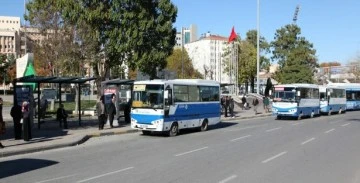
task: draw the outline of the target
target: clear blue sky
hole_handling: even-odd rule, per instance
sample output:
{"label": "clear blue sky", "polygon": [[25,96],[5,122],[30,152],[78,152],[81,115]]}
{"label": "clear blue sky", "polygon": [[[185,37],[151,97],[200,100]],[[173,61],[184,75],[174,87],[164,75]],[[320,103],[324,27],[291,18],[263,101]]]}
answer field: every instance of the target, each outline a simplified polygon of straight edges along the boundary
{"label": "clear blue sky", "polygon": [[[269,42],[273,40],[276,30],[292,22],[296,6],[300,4],[300,10],[298,16],[297,25],[301,28],[303,36],[312,43],[317,51],[317,55],[320,62],[334,61],[338,61],[344,64],[348,63],[350,59],[355,58],[360,52],[360,26],[359,22],[360,14],[360,0],[347,0],[343,1],[335,0],[271,0],[260,0],[260,32]],[[184,27],[189,27],[190,24],[196,24],[198,28],[198,36],[202,33],[209,31],[213,34],[218,34],[224,36],[229,36],[232,26],[235,26],[235,31],[239,33],[242,38],[249,29],[256,29],[256,20],[257,0],[171,0],[178,8],[178,15],[175,27],[179,28]],[[19,16],[23,19],[24,9],[24,0],[0,0],[0,16]]]}

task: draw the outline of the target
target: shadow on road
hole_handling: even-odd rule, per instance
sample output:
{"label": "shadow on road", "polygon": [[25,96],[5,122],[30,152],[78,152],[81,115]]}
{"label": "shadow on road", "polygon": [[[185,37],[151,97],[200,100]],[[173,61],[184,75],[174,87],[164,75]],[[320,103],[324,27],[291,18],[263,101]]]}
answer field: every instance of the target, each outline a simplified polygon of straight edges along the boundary
{"label": "shadow on road", "polygon": [[21,159],[11,160],[8,161],[0,162],[1,171],[0,172],[0,179],[16,175],[27,172],[46,167],[54,165],[58,163],[59,162],[49,160],[35,159],[30,159],[25,158]]}

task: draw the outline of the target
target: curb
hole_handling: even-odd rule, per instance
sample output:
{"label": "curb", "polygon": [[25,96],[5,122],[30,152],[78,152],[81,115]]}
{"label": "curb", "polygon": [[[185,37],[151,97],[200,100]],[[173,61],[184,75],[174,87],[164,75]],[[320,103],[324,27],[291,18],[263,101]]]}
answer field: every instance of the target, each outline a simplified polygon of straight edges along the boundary
{"label": "curb", "polygon": [[253,116],[241,117],[230,118],[226,119],[222,119],[221,121],[232,121],[244,119],[250,119],[264,117],[272,116],[272,114],[270,113],[268,114],[261,114]]}
{"label": "curb", "polygon": [[66,142],[52,145],[46,146],[36,147],[20,150],[4,152],[0,152],[0,158],[2,158],[17,155],[32,153],[36,152],[40,152],[53,149],[57,149],[67,147],[79,145],[85,142],[91,138],[95,137],[106,136],[115,135],[119,135],[129,133],[134,133],[138,132],[138,130],[132,129],[129,130],[121,131],[110,132],[94,133],[86,135],[85,135],[79,139],[71,142]]}

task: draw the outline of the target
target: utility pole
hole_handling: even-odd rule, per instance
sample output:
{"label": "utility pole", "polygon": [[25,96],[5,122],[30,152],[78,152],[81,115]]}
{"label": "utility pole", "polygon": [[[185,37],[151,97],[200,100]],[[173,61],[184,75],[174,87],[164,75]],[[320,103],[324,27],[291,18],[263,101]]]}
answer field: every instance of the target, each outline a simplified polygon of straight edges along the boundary
{"label": "utility pole", "polygon": [[184,79],[184,60],[183,55],[184,45],[185,43],[183,33],[184,35],[183,28],[182,26],[181,31],[181,43],[182,41],[181,45],[182,47],[181,54],[182,68],[182,79]]}
{"label": "utility pole", "polygon": [[257,94],[259,94],[260,81],[259,76],[260,60],[259,62],[260,58],[260,51],[259,47],[260,31],[259,20],[260,12],[259,7],[260,9],[260,0],[257,0]]}

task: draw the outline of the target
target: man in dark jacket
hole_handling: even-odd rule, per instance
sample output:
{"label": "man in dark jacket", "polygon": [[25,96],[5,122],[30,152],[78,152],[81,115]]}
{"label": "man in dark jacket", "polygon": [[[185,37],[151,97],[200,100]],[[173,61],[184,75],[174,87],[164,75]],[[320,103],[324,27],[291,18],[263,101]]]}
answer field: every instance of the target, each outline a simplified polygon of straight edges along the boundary
{"label": "man in dark jacket", "polygon": [[242,110],[246,109],[247,105],[246,107],[247,103],[246,105],[246,100],[245,95],[244,95],[241,100],[242,100],[242,104],[243,104],[242,106]]}
{"label": "man in dark jacket", "polygon": [[228,96],[225,96],[225,117],[228,117],[228,110],[230,103]]}
{"label": "man in dark jacket", "polygon": [[20,107],[15,99],[13,107],[11,108],[10,115],[12,116],[14,125],[14,132],[15,140],[21,139],[22,129],[21,118],[22,120],[22,110],[21,105]]}
{"label": "man in dark jacket", "polygon": [[111,128],[113,128],[113,125],[114,115],[116,115],[116,108],[114,102],[115,104],[116,97],[114,93],[112,96],[112,98],[110,104],[108,106],[107,112],[108,118],[110,125]]}
{"label": "man in dark jacket", "polygon": [[64,124],[64,129],[68,129],[67,120],[68,115],[67,114],[64,108],[63,104],[61,104],[57,111],[57,120],[58,120],[60,124],[60,128],[62,125],[62,121]]}

